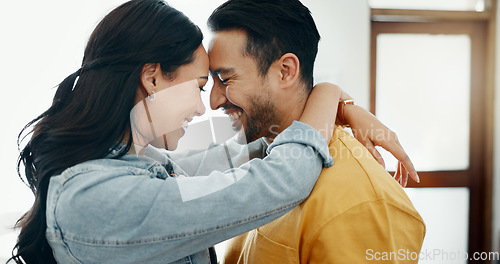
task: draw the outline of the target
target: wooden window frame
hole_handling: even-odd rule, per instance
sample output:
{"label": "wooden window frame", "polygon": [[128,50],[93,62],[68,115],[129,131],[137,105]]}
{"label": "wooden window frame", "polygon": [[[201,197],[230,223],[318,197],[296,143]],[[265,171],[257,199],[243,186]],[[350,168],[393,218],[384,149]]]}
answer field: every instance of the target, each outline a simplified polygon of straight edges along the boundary
{"label": "wooden window frame", "polygon": [[[473,75],[477,83],[471,83],[485,88],[483,90],[471,92],[471,131],[470,168],[464,171],[419,172],[421,179],[420,185],[409,181],[409,187],[468,187],[470,191],[468,248],[469,255],[475,252],[487,252],[492,251],[492,187],[493,177],[494,99],[496,46],[495,42],[496,34],[496,20],[497,0],[490,0],[485,11],[481,12],[469,11],[408,10],[396,9],[371,9],[372,32],[371,36],[370,89],[370,111],[375,114],[376,110],[376,38],[378,34],[382,33],[379,29],[381,24],[389,23],[393,26],[414,24],[443,25],[453,31],[453,26],[462,23],[466,25],[473,25],[470,30],[480,30],[484,32],[467,32],[471,34],[485,34],[479,38],[484,39],[484,43],[475,43],[474,47],[483,46],[484,50],[473,48],[471,66]],[[402,33],[403,28],[393,33]],[[483,57],[483,60],[477,60],[476,57]],[[471,175],[472,172],[479,173],[479,175]],[[475,104],[483,107],[472,107]],[[419,33],[414,31],[405,33]]]}

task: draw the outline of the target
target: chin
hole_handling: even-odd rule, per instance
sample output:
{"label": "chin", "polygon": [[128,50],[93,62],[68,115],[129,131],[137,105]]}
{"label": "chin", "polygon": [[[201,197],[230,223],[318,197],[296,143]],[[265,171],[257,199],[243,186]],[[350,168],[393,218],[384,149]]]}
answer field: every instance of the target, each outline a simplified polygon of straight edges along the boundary
{"label": "chin", "polygon": [[171,151],[175,151],[177,148],[177,144],[174,145],[176,146],[169,147],[171,146],[167,146],[166,150]]}
{"label": "chin", "polygon": [[182,135],[175,131],[161,137],[159,137],[149,143],[156,148],[165,149],[171,151],[172,151],[176,150],[178,146],[178,142]]}
{"label": "chin", "polygon": [[247,140],[247,138],[244,130],[243,128],[241,129],[237,132],[236,141],[239,144],[244,145],[250,143]]}
{"label": "chin", "polygon": [[238,132],[236,137],[236,141],[240,144],[247,144],[259,139],[260,138],[263,136],[259,136],[263,133],[249,133],[249,131],[246,131],[244,127],[242,127]]}
{"label": "chin", "polygon": [[160,149],[164,149],[169,151],[173,151],[177,149],[178,145],[178,142],[167,144],[163,143],[163,140],[157,140],[161,142],[156,142],[154,141],[149,143],[154,147]]}

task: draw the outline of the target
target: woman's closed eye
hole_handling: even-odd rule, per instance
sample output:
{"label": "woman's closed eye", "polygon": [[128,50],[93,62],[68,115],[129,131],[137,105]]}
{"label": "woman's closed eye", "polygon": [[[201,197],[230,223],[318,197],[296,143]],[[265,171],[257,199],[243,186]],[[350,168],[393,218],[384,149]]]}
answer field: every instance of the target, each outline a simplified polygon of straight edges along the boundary
{"label": "woman's closed eye", "polygon": [[208,80],[208,76],[202,76],[204,77],[200,77],[198,81],[199,88],[201,92],[205,92],[206,90],[204,88],[206,85]]}

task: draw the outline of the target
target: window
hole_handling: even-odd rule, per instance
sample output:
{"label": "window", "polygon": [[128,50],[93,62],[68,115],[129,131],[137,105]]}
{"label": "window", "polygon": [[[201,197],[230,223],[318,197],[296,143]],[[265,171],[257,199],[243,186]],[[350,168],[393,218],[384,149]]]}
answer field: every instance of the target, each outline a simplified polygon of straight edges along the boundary
{"label": "window", "polygon": [[484,11],[485,5],[485,0],[422,0],[414,1],[416,0],[369,0],[370,6],[374,8],[406,9],[425,10],[438,10],[471,11]]}
{"label": "window", "polygon": [[[489,2],[464,0],[456,1],[427,1],[395,1],[371,0],[372,7],[388,9],[372,9],[371,68],[371,111],[401,136],[400,140],[413,160],[421,178],[421,184],[410,183],[407,193],[426,222],[428,230],[422,250],[442,249],[446,252],[482,252],[491,250],[491,191],[492,167],[491,152],[493,124],[493,65],[494,13],[488,10],[496,10],[496,1]],[[432,263],[424,260],[419,263]]]}

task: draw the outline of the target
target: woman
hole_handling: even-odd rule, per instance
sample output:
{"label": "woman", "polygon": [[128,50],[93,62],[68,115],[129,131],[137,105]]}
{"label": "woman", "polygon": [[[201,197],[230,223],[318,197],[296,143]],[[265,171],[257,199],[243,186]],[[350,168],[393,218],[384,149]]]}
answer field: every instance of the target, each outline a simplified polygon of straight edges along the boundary
{"label": "woman", "polygon": [[[323,165],[329,166],[333,163],[326,144],[331,133],[325,133],[323,137],[316,131],[335,119],[336,107],[327,104],[332,100],[338,100],[340,92],[336,87],[317,86],[309,99],[322,109],[321,113],[311,114],[313,104],[308,102],[302,119],[283,131],[268,148],[268,157],[263,160],[254,160],[228,172],[212,172],[206,177],[175,177],[184,174],[174,161],[146,146],[151,145],[173,150],[183,133],[183,127],[193,116],[203,114],[204,110],[199,95],[208,78],[208,58],[201,44],[202,35],[199,29],[181,13],[158,0],[133,0],[122,5],[111,12],[101,21],[92,34],[86,48],[81,69],[69,76],[59,85],[51,107],[24,128],[34,125],[33,134],[21,153],[18,167],[23,163],[27,180],[35,196],[34,206],[17,222],[21,230],[12,260],[18,263],[89,263],[215,263],[213,251],[207,249],[216,243],[263,225],[284,214],[308,196]],[[206,195],[199,195],[195,192],[215,181],[225,181],[228,187]],[[291,152],[303,154],[280,158]]]}

